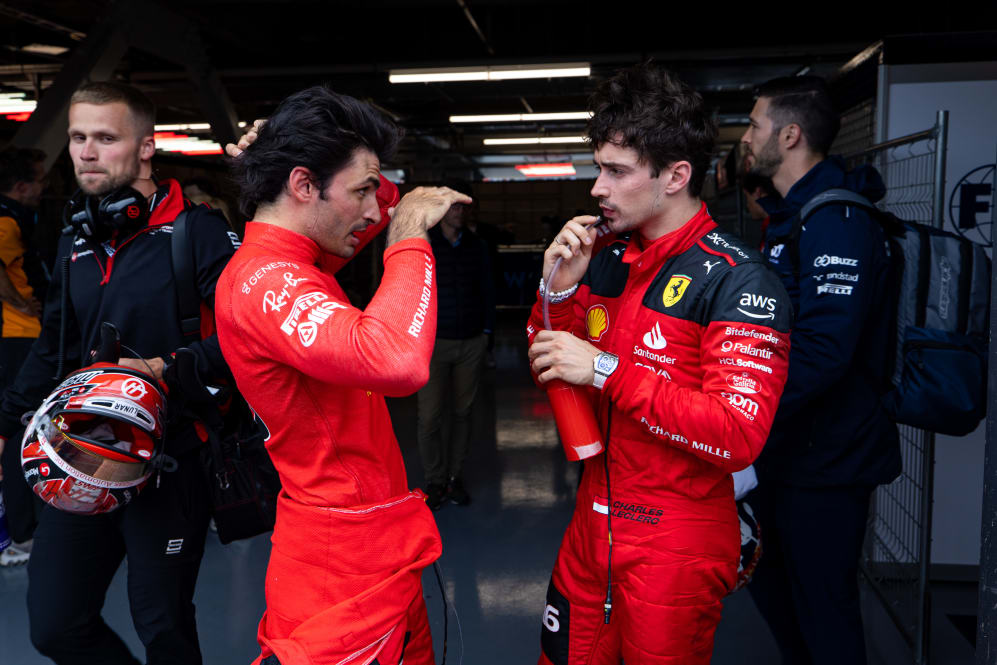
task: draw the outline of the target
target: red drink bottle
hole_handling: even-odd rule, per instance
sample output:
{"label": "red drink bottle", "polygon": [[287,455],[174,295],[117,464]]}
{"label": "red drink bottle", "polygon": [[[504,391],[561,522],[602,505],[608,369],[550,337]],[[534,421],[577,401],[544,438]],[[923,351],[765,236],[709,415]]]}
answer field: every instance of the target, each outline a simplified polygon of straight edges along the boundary
{"label": "red drink bottle", "polygon": [[[581,386],[569,384],[560,380],[552,380],[546,384],[547,394],[552,406],[557,427],[566,456],[569,461],[577,461],[598,455],[604,450],[601,434],[587,390]],[[551,329],[548,312],[550,287],[544,291],[543,311],[545,327]],[[550,280],[552,284],[562,259],[559,258],[551,271]]]}

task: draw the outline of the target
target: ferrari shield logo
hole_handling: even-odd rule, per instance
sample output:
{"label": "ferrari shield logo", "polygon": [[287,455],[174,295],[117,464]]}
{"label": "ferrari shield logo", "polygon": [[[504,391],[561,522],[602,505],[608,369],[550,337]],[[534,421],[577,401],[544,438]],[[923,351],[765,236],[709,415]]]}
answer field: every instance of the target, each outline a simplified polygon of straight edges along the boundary
{"label": "ferrari shield logo", "polygon": [[691,282],[691,277],[684,275],[674,275],[669,280],[664,290],[662,298],[665,307],[671,307],[680,301]]}
{"label": "ferrari shield logo", "polygon": [[608,328],[608,311],[604,305],[598,304],[588,309],[586,316],[586,329],[590,340],[599,341]]}

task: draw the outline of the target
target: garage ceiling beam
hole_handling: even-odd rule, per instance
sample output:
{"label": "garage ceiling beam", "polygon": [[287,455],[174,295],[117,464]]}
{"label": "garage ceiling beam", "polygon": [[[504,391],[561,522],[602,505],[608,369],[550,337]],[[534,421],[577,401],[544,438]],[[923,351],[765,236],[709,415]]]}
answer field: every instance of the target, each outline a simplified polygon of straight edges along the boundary
{"label": "garage ceiling beam", "polygon": [[69,104],[73,92],[86,81],[107,81],[129,47],[145,51],[184,68],[189,79],[194,85],[198,100],[217,140],[222,143],[233,142],[237,136],[237,118],[230,99],[216,71],[212,67],[195,23],[176,13],[150,1],[122,1],[113,4],[106,18],[97,25],[61,68],[53,84],[48,89],[29,119],[12,140],[12,145],[41,148],[47,155],[47,167],[51,165],[64,146],[67,139],[65,130]]}

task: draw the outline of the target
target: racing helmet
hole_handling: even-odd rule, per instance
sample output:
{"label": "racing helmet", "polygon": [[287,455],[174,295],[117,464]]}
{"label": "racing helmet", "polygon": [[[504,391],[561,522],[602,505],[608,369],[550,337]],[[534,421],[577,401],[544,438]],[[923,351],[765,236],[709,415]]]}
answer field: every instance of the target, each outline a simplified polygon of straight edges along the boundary
{"label": "racing helmet", "polygon": [[42,500],[63,511],[80,514],[96,514],[109,512],[131,501],[145,484],[161,457],[166,396],[158,382],[148,375],[116,364],[98,363],[69,374],[32,416],[22,439],[21,464],[27,483]]}

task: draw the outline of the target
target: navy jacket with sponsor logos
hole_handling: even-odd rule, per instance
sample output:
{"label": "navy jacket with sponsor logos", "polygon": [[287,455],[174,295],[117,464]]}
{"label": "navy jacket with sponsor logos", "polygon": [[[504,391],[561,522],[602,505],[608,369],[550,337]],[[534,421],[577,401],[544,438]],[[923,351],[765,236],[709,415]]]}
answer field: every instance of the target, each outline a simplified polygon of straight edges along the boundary
{"label": "navy jacket with sponsor logos", "polygon": [[794,274],[793,243],[786,241],[802,207],[815,196],[831,188],[846,188],[877,202],[886,191],[878,172],[867,165],[847,173],[842,159],[831,156],[815,166],[789,190],[784,200],[770,197],[759,201],[771,216],[763,251],[789,293],[797,319],[792,331],[789,374],[769,440],[757,464],[761,477],[801,486],[888,483],[899,474],[900,462],[897,431],[879,401],[886,376],[891,323],[888,308],[890,284],[886,239],[881,226],[860,209],[843,206],[825,206],[809,217],[798,238],[798,274]]}
{"label": "navy jacket with sponsor logos", "polygon": [[[57,384],[62,292],[68,287],[64,281],[64,266],[68,266],[69,303],[66,312],[64,373],[89,364],[89,351],[98,346],[101,322],[112,322],[120,331],[123,357],[169,358],[176,349],[186,346],[195,352],[203,379],[228,377],[228,370],[213,331],[213,319],[202,312],[202,341],[185,342],[181,328],[171,251],[172,223],[186,204],[177,181],[165,181],[155,196],[147,225],[123,238],[115,237],[101,245],[70,233],[60,237],[54,273],[43,311],[42,329],[13,384],[7,388],[0,403],[0,436],[9,437],[18,431],[22,414],[34,410]],[[193,250],[195,281],[203,303],[212,308],[216,281],[235,250],[238,241],[220,212],[201,206],[189,208],[187,225]],[[192,425],[187,423],[167,432],[166,453],[177,456],[199,443]]]}

